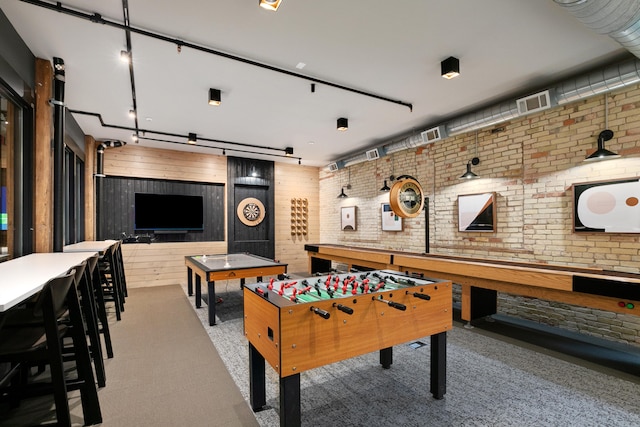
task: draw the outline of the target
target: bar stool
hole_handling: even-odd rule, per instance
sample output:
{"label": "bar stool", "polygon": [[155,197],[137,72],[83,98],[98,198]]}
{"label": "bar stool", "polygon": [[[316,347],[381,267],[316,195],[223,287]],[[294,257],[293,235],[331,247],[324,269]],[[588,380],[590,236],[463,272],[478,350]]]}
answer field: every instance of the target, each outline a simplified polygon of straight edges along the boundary
{"label": "bar stool", "polygon": [[[98,315],[96,307],[95,295],[89,274],[87,270],[87,261],[83,261],[82,263],[74,267],[75,274],[74,278],[75,286],[79,290],[80,302],[86,325],[86,334],[88,335],[90,344],[89,348],[91,357],[94,363],[96,373],[96,377],[99,387],[104,387],[106,384],[105,370],[101,344],[99,334],[98,319]],[[71,357],[75,357],[74,346],[69,347],[64,347],[63,354]],[[68,361],[68,358],[63,359]]]}
{"label": "bar stool", "polygon": [[99,331],[104,337],[106,351],[108,359],[114,357],[108,319],[106,310],[105,301],[102,285],[102,280],[100,270],[98,267],[99,255],[95,255],[87,259],[87,267],[86,269],[90,278],[95,297],[97,314],[100,325]]}
{"label": "bar stool", "polygon": [[117,245],[112,245],[108,251],[101,257],[98,263],[101,275],[101,282],[105,299],[108,302],[113,301],[115,307],[116,317],[117,321],[121,320],[121,312],[124,311],[124,297],[122,294],[122,289],[120,280],[116,265],[116,255]]}
{"label": "bar stool", "polygon": [[118,240],[116,244],[115,255],[116,253],[115,259],[118,266],[120,277],[121,284],[123,291],[123,296],[126,298],[128,295],[124,265],[123,257],[122,252],[122,240]]}
{"label": "bar stool", "polygon": [[[39,297],[33,307],[11,310],[5,313],[5,321],[9,321],[13,315],[23,316],[22,310],[27,310],[41,322],[25,326],[8,327],[6,322],[0,326],[0,362],[9,362],[15,367],[20,366],[24,369],[34,364],[43,363],[50,365],[51,382],[47,384],[30,384],[25,380],[26,376],[2,389],[0,394],[4,397],[17,400],[28,397],[53,394],[54,398],[58,425],[71,426],[67,390],[80,390],[85,425],[102,423],[102,417],[83,325],[82,315],[76,287],[74,285],[75,269],[47,282],[41,291]],[[76,357],[77,379],[66,379],[63,363],[61,341],[64,333],[68,330],[69,326],[59,322],[60,318],[56,313],[65,312],[64,306],[68,307],[73,341]]]}

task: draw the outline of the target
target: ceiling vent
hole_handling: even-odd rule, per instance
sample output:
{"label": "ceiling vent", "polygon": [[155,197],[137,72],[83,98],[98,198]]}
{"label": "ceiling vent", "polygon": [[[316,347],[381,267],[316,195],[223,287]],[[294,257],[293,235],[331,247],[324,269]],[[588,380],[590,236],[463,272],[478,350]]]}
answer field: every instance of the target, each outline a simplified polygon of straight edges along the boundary
{"label": "ceiling vent", "polygon": [[432,143],[436,141],[441,140],[443,137],[442,130],[440,126],[423,131],[421,134],[422,138],[425,143]]}
{"label": "ceiling vent", "polygon": [[548,90],[523,98],[517,100],[518,112],[521,115],[527,114],[547,109],[551,107],[550,97],[549,90]]}
{"label": "ceiling vent", "polygon": [[344,168],[346,166],[344,161],[340,160],[338,160],[338,161],[330,163],[327,167],[330,172],[335,172],[339,170]]}
{"label": "ceiling vent", "polygon": [[368,161],[375,160],[379,158],[380,158],[380,154],[377,148],[374,148],[374,149],[366,151],[366,156]]}

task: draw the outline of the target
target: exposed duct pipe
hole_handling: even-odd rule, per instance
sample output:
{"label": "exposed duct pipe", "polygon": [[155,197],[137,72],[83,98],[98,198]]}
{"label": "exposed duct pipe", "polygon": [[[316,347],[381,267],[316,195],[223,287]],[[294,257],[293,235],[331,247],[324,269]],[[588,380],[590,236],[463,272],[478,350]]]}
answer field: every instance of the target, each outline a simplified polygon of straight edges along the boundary
{"label": "exposed duct pipe", "polygon": [[54,96],[51,101],[54,109],[54,129],[53,148],[54,166],[53,189],[53,252],[62,252],[64,244],[64,222],[65,188],[64,140],[65,130],[64,93],[65,83],[65,66],[64,62],[61,58],[53,57],[54,75]]}
{"label": "exposed duct pipe", "polygon": [[555,95],[558,105],[560,105],[608,92],[640,82],[640,60],[634,58],[578,77],[574,79],[565,81],[554,88]]}
{"label": "exposed duct pipe", "polygon": [[[565,9],[585,25],[597,33],[605,34],[617,41],[631,53],[640,59],[640,3],[636,0],[554,0],[554,2]],[[640,61],[633,59],[612,65],[562,82],[550,90],[551,100],[554,105],[561,105],[608,92],[640,82]],[[448,136],[469,132],[507,121],[520,116],[516,100],[511,100],[456,118],[442,125]],[[410,148],[414,148],[429,143],[414,135],[384,146],[388,154]],[[345,165],[351,165],[367,159],[359,155],[355,157],[343,160]]]}
{"label": "exposed duct pipe", "polygon": [[[591,72],[568,79],[549,89],[552,105],[561,105],[605,93],[634,84],[640,83],[640,59],[633,58],[621,62],[609,65]],[[478,111],[455,118],[438,126],[443,127],[446,135],[451,136],[477,130],[523,116],[518,111],[517,100],[513,99]],[[384,150],[389,154],[407,149],[419,147],[428,143],[420,134],[414,134],[397,141],[392,141],[384,146]],[[357,155],[335,162],[346,166],[350,166],[367,160],[366,155],[362,154]],[[427,129],[434,127],[430,125]]]}
{"label": "exposed duct pipe", "polygon": [[554,2],[562,7],[595,32],[607,35],[617,41],[631,53],[640,58],[640,3],[636,0],[554,0]]}
{"label": "exposed duct pipe", "polygon": [[104,152],[106,148],[111,147],[117,148],[126,145],[126,141],[116,140],[104,140],[99,142],[97,148],[97,152],[96,163],[97,161],[96,169],[96,173],[94,176],[97,178],[103,178],[107,176],[104,173]]}

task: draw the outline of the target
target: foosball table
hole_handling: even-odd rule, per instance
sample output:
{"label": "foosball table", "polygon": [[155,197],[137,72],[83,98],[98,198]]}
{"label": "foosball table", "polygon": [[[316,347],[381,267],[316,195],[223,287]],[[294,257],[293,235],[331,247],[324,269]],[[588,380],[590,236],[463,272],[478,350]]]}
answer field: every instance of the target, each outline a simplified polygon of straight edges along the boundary
{"label": "foosball table", "polygon": [[388,369],[392,363],[392,346],[431,335],[430,391],[436,400],[443,398],[446,390],[446,331],[452,329],[452,286],[450,281],[434,279],[419,279],[393,271],[378,270],[366,272],[321,275],[298,280],[274,281],[244,285],[244,331],[249,344],[250,386],[250,405],[255,412],[261,410],[266,404],[265,359],[279,375],[280,426],[299,426],[301,422],[300,399],[300,373],[318,367],[379,350],[381,367]]}

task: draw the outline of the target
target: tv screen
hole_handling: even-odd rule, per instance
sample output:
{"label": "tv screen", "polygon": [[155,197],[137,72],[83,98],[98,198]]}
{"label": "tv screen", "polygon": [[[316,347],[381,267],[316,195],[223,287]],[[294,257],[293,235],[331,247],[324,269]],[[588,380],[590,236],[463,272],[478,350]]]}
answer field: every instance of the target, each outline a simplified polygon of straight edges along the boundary
{"label": "tv screen", "polygon": [[179,231],[200,230],[204,230],[203,211],[203,196],[194,196],[167,194],[135,193],[134,224],[134,230],[159,231]]}

